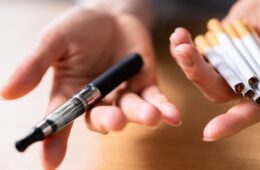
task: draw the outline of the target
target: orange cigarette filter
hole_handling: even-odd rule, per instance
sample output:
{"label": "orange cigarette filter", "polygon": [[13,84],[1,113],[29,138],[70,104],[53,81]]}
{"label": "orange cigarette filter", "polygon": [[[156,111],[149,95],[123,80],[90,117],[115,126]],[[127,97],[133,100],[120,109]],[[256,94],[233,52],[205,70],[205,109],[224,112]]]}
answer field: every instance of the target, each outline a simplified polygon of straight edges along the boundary
{"label": "orange cigarette filter", "polygon": [[247,20],[242,20],[241,18],[241,21],[246,28],[247,28],[249,32],[257,34],[257,32],[253,26],[252,27],[252,23],[251,25]]}
{"label": "orange cigarette filter", "polygon": [[219,20],[215,18],[211,19],[210,19],[207,25],[207,26],[209,30],[215,32],[213,33],[224,32],[224,30]]}
{"label": "orange cigarette filter", "polygon": [[220,45],[215,34],[213,33],[215,32],[209,31],[205,34],[206,40],[208,43],[209,41],[209,44],[213,47],[219,46]]}
{"label": "orange cigarette filter", "polygon": [[[232,23],[233,27],[239,35],[241,37],[243,37],[249,34],[250,34],[249,27],[253,32],[253,28],[250,28],[252,26],[249,26],[250,25],[245,23],[247,22],[240,19],[238,19],[234,22]],[[246,26],[247,24],[248,26]]]}
{"label": "orange cigarette filter", "polygon": [[211,47],[211,45],[207,42],[206,38],[202,35],[198,35],[197,38],[196,36],[194,41],[196,46],[202,54],[205,54],[207,49],[210,49]]}
{"label": "orange cigarette filter", "polygon": [[233,39],[237,38],[240,38],[239,34],[238,34],[231,24],[225,23],[224,22],[223,26],[225,33],[231,37],[232,39],[235,38]]}
{"label": "orange cigarette filter", "polygon": [[259,36],[256,30],[253,26],[254,25],[250,24],[247,20],[242,20],[242,22],[247,29],[254,37],[259,44],[260,44],[260,41]]}

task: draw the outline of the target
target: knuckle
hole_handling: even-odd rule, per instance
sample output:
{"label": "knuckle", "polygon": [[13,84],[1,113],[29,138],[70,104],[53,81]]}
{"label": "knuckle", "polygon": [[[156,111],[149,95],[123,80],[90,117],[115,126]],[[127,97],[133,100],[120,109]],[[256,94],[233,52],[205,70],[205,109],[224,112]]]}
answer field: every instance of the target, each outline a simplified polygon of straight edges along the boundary
{"label": "knuckle", "polygon": [[200,84],[201,82],[201,78],[199,74],[197,74],[197,72],[193,70],[189,70],[186,74],[187,79],[191,81],[196,84]]}

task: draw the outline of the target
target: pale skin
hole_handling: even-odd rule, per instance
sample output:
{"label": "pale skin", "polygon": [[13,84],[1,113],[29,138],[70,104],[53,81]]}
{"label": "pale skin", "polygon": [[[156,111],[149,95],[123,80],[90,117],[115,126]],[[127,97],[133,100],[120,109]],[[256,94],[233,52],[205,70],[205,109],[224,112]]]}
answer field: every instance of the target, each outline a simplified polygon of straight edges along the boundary
{"label": "pale skin", "polygon": [[[141,54],[145,63],[144,66],[139,74],[121,86],[121,88],[109,95],[97,106],[93,108],[90,112],[85,114],[86,123],[88,128],[94,131],[105,134],[109,132],[122,130],[129,122],[137,123],[149,126],[156,126],[161,120],[172,125],[180,125],[181,121],[179,112],[174,105],[170,103],[166,96],[160,92],[157,84],[155,68],[154,53],[151,41],[151,37],[148,30],[140,21],[137,17],[129,14],[112,15],[107,12],[82,8],[73,8],[51,23],[42,31],[36,44],[28,56],[28,58],[19,65],[1,90],[1,97],[7,100],[15,99],[25,95],[37,86],[43,76],[48,68],[52,67],[54,71],[52,90],[50,96],[49,106],[46,113],[48,113],[55,108],[63,103],[72,95],[108,68],[126,55],[132,52],[137,52]],[[72,126],[70,126],[43,141],[42,160],[45,169],[55,169],[62,161],[65,156],[69,134]]]}
{"label": "pale skin", "polygon": [[[224,80],[212,67],[212,66],[205,61],[202,56],[196,48],[193,43],[190,35],[188,31],[183,28],[177,28],[170,38],[170,50],[173,56],[189,80],[193,82],[201,91],[205,97],[212,101],[217,102],[224,102],[235,99],[239,99],[239,96],[235,95],[234,93]],[[240,100],[242,101],[230,108],[227,112],[220,115],[216,117],[207,124],[205,128],[203,133],[203,137],[204,141],[215,141],[235,134],[239,132],[243,129],[256,123],[260,121],[260,106],[251,101]],[[260,0],[240,0],[234,5],[227,16],[223,22],[230,22],[237,18],[247,19],[256,28],[259,34],[260,28],[260,24],[258,19],[260,16]]]}
{"label": "pale skin", "polygon": [[[117,15],[113,15],[106,10],[91,10],[83,8],[75,8],[63,14],[44,29],[40,35],[37,42],[25,61],[20,64],[0,91],[1,97],[8,100],[18,98],[25,95],[37,86],[43,76],[48,68],[52,67],[54,71],[52,90],[50,96],[49,106],[46,113],[48,113],[59,105],[63,103],[73,94],[88,83],[114,63],[127,54],[131,52],[137,52],[141,54],[145,62],[145,65],[140,74],[130,80],[118,90],[106,97],[99,106],[94,107],[90,112],[85,114],[86,124],[89,129],[105,134],[109,132],[122,130],[128,122],[132,122],[150,126],[156,126],[160,120],[172,125],[180,125],[181,121],[180,114],[174,105],[170,103],[166,96],[160,92],[157,82],[155,70],[156,66],[154,59],[155,56],[149,31],[141,19],[129,13],[121,13]],[[171,50],[179,64],[179,59],[188,56],[192,59],[192,67],[186,67],[180,64],[186,74],[211,100],[226,101],[236,97],[230,90],[219,75],[210,68],[202,59],[195,47],[194,47],[187,31],[179,28],[175,33],[179,37],[171,42]],[[259,118],[257,113],[260,108],[250,102],[243,102],[230,109],[227,113],[220,116],[211,121],[204,131],[204,139],[207,141],[216,140],[226,136],[229,136],[252,124],[258,122]],[[54,169],[59,166],[65,155],[71,125],[57,134],[46,139],[43,143],[42,155],[43,165],[45,169]],[[216,94],[212,91],[212,87],[205,87],[204,79],[213,80],[225,91],[224,95],[220,95]],[[237,5],[232,11],[229,17],[234,16],[241,11],[247,10],[245,5]],[[251,18],[254,19],[255,12],[248,8],[252,13]],[[209,73],[200,75],[203,70],[207,70]],[[250,0],[251,3],[256,3],[257,0]],[[178,55],[176,52],[177,46],[179,50]]]}

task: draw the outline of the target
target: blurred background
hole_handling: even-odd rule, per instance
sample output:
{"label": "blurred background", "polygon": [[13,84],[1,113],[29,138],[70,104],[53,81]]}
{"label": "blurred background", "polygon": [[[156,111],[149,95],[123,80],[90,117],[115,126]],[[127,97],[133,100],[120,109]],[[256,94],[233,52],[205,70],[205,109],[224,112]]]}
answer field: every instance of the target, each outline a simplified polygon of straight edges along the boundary
{"label": "blurred background", "polygon": [[[189,8],[194,10],[197,15],[181,15],[175,14],[171,22],[162,22],[154,34],[155,44],[158,56],[157,58],[159,66],[157,72],[162,90],[182,111],[183,123],[182,127],[172,127],[161,123],[157,128],[152,128],[131,124],[121,132],[102,135],[88,131],[85,126],[82,118],[76,119],[70,138],[68,151],[64,161],[59,169],[64,170],[144,170],[220,170],[250,170],[260,169],[260,156],[259,135],[260,125],[255,125],[232,137],[213,143],[206,143],[202,141],[202,132],[207,122],[217,115],[226,111],[233,103],[221,104],[214,104],[205,100],[200,93],[184,76],[170,56],[168,51],[168,38],[175,26],[186,26],[194,35],[205,30],[206,21],[213,16],[223,17],[228,7],[222,8],[214,13],[200,14],[195,10],[200,11],[199,5]],[[50,0],[35,1],[31,0],[0,0],[0,85],[6,80],[15,67],[29,52],[39,31],[49,22],[64,11],[74,5],[74,1]],[[14,101],[0,101],[0,141],[0,170],[31,170],[42,169],[40,161],[40,143],[34,144],[24,153],[18,153],[14,147],[14,142],[27,133],[30,128],[43,117],[48,101],[48,94],[50,89],[52,72],[50,69],[39,86],[28,95]]]}

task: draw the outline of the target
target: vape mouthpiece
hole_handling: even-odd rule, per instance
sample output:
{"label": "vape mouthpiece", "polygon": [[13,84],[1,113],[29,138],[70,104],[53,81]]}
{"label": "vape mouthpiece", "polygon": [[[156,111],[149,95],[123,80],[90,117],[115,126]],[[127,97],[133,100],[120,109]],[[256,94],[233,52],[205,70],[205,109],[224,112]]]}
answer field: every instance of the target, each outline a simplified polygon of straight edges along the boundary
{"label": "vape mouthpiece", "polygon": [[44,135],[41,130],[42,129],[36,128],[34,129],[33,129],[31,133],[30,133],[24,138],[16,142],[15,145],[16,149],[20,152],[21,152],[25,151],[28,146],[37,141],[39,141],[43,139],[44,139]]}

